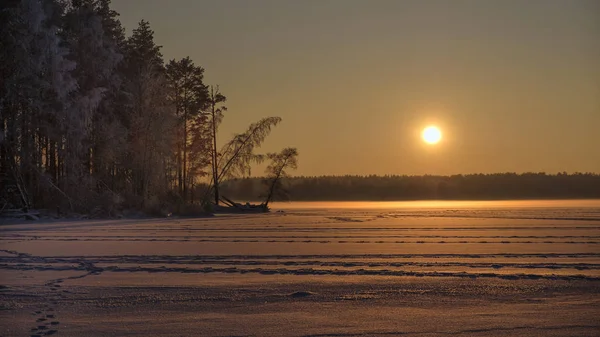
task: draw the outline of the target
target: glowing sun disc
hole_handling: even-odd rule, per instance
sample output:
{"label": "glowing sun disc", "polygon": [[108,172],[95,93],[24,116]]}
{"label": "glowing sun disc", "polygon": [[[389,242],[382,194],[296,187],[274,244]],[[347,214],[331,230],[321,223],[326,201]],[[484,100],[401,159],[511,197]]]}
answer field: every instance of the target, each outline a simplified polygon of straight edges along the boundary
{"label": "glowing sun disc", "polygon": [[442,136],[440,129],[435,126],[427,126],[422,132],[422,137],[425,142],[429,144],[435,144],[439,142],[441,140]]}

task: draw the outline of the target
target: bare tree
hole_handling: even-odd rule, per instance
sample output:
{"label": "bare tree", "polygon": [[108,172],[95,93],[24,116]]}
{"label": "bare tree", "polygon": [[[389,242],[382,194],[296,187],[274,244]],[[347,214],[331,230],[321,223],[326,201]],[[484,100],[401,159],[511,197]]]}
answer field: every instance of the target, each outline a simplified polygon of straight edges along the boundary
{"label": "bare tree", "polygon": [[267,158],[271,160],[271,163],[266,167],[265,172],[267,175],[266,182],[268,186],[268,190],[265,202],[263,207],[267,208],[269,203],[278,193],[282,194],[285,193],[282,184],[282,178],[286,177],[287,175],[286,169],[297,169],[297,160],[298,152],[296,148],[286,148],[278,153],[268,153]]}
{"label": "bare tree", "polygon": [[230,141],[225,144],[220,154],[220,157],[217,163],[216,169],[218,173],[211,182],[204,200],[206,203],[208,194],[215,191],[215,181],[219,182],[228,177],[244,176],[250,174],[250,165],[253,163],[261,163],[264,159],[264,155],[254,153],[255,149],[261,146],[261,145],[269,134],[272,128],[281,122],[281,117],[266,117],[255,123],[251,124],[245,132],[234,136]]}

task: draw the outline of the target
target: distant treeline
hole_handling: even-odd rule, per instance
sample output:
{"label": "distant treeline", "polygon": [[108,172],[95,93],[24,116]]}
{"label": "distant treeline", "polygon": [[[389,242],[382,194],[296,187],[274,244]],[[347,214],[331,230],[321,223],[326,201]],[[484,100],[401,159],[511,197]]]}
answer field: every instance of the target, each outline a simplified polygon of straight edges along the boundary
{"label": "distant treeline", "polygon": [[[307,177],[303,176],[286,178],[284,182],[288,193],[287,200],[296,201],[346,201],[371,200],[375,201],[398,200],[416,200],[449,199],[459,200],[476,199],[551,199],[600,198],[600,174],[588,173],[560,174],[532,173],[500,173],[498,174],[478,174],[443,176],[426,175],[422,176],[373,175],[365,176],[331,176]],[[239,200],[260,200],[265,188],[261,178],[243,178],[229,181],[223,188],[223,195]]]}

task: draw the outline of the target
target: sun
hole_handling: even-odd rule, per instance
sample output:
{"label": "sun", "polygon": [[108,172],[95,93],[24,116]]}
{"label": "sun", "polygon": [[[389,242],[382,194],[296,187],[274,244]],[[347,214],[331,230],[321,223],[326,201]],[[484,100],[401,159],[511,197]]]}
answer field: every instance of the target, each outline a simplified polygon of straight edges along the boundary
{"label": "sun", "polygon": [[424,128],[422,132],[422,137],[425,142],[429,144],[434,144],[438,143],[441,139],[442,138],[442,134],[439,128],[435,126],[429,126],[425,128]]}

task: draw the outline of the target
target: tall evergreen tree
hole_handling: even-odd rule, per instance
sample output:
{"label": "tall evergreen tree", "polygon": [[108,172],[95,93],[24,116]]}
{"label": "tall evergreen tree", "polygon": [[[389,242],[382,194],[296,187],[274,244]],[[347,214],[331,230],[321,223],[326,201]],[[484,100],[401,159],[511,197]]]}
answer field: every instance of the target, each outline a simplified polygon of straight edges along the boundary
{"label": "tall evergreen tree", "polygon": [[[192,135],[192,132],[199,133],[204,133],[208,131],[204,126],[205,118],[201,118],[202,113],[207,107],[209,103],[207,86],[203,83],[204,71],[202,67],[194,65],[190,58],[186,57],[178,61],[172,60],[166,65],[166,70],[169,86],[170,100],[174,105],[177,118],[176,163],[178,191],[185,202],[188,197],[189,186],[191,182],[190,172],[191,168],[190,161],[190,143],[193,139],[200,140],[199,135]],[[200,149],[196,146],[196,150]]]}
{"label": "tall evergreen tree", "polygon": [[[81,121],[73,127],[79,134],[78,148],[73,149],[72,153],[78,166],[71,174],[70,179],[81,190],[78,194],[81,198],[94,195],[89,192],[96,190],[99,181],[103,182],[107,177],[107,169],[105,163],[110,162],[112,158],[106,158],[109,149],[120,143],[115,141],[114,111],[109,100],[115,97],[121,83],[118,71],[118,66],[123,58],[119,48],[120,38],[117,22],[112,22],[111,12],[106,10],[107,2],[101,3],[91,0],[74,0],[68,8],[63,23],[62,34],[71,51],[69,57],[77,66],[72,73],[78,83],[77,91],[73,94],[74,103],[72,108],[81,112]],[[86,204],[92,204],[95,199],[87,200]]]}
{"label": "tall evergreen tree", "polygon": [[[78,111],[72,110],[71,94],[76,88],[77,82],[70,76],[75,64],[67,59],[68,50],[64,46],[58,33],[63,8],[56,1],[23,0],[3,8],[3,14],[8,14],[2,25],[2,68],[3,88],[1,101],[2,111],[3,138],[0,164],[5,175],[13,175],[12,179],[17,181],[25,204],[31,199],[36,203],[40,202],[44,193],[43,189],[47,183],[56,188],[56,181],[67,173],[67,155],[74,142],[75,135],[67,131],[73,130],[72,125],[80,117]],[[43,171],[50,171],[51,179],[46,179]]]}
{"label": "tall evergreen tree", "polygon": [[217,148],[217,134],[218,128],[223,118],[223,112],[228,109],[222,104],[226,101],[226,97],[220,93],[218,85],[216,89],[211,86],[209,103],[210,105],[210,130],[212,143],[211,152],[211,163],[212,177],[214,188],[214,201],[217,206],[219,203],[219,179],[218,164],[219,156]]}
{"label": "tall evergreen tree", "polygon": [[173,141],[174,110],[169,101],[166,90],[167,84],[160,47],[154,43],[153,33],[147,21],[142,20],[126,43],[125,63],[125,76],[128,99],[127,113],[124,120],[128,135],[128,145],[127,158],[123,158],[123,164],[127,163],[128,171],[132,181],[131,192],[139,198],[139,205],[145,207],[149,199],[153,201],[166,191],[168,187],[164,179],[165,163],[163,158],[168,157]]}

